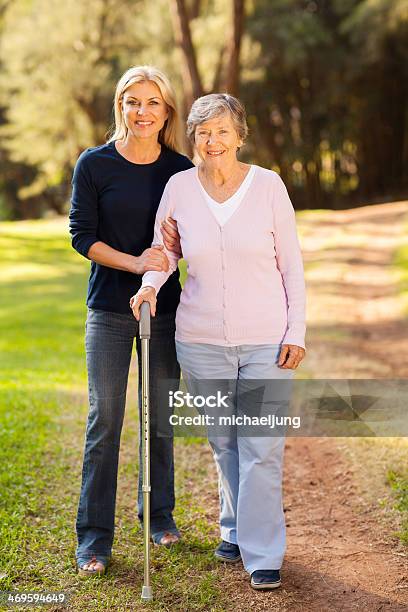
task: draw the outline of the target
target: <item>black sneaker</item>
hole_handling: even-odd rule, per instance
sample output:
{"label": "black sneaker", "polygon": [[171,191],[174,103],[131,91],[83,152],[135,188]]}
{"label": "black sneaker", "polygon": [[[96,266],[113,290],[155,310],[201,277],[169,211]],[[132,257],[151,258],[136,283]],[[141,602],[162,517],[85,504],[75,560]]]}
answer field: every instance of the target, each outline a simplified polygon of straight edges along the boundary
{"label": "black sneaker", "polygon": [[224,562],[234,563],[238,562],[241,558],[240,550],[238,545],[222,540],[220,544],[217,547],[214,554],[217,559]]}
{"label": "black sneaker", "polygon": [[255,570],[251,575],[251,587],[258,590],[274,589],[281,585],[281,579],[279,570]]}

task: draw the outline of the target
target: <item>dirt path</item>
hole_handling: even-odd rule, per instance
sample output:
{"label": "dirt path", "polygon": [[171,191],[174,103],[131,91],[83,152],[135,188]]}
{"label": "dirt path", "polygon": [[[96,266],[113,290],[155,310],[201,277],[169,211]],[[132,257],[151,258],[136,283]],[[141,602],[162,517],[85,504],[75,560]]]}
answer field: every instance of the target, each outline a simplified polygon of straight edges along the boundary
{"label": "dirt path", "polygon": [[[408,610],[408,551],[392,534],[394,525],[388,518],[381,520],[377,496],[365,497],[361,487],[361,477],[346,452],[351,441],[341,439],[293,438],[288,440],[286,450],[284,488],[288,535],[288,547],[283,569],[283,587],[275,592],[260,594],[249,589],[247,576],[241,567],[226,567],[221,584],[231,602],[231,611],[307,611],[388,610],[397,611]],[[396,378],[408,376],[408,326],[397,295],[398,278],[390,266],[395,249],[404,241],[408,210],[408,202],[338,212],[321,212],[305,216],[300,223],[307,274],[308,294],[308,355],[302,373],[308,378]],[[217,521],[217,509],[213,497],[208,499],[209,519]],[[382,476],[376,473],[369,488],[375,489]],[[364,460],[364,452],[359,448],[359,458]]]}
{"label": "dirt path", "polygon": [[327,211],[305,215],[299,224],[302,237],[302,247],[306,269],[308,296],[308,356],[303,368],[308,377],[319,378],[402,378],[408,376],[408,319],[403,312],[403,305],[398,296],[398,273],[392,269],[392,258],[397,248],[407,242],[408,202],[370,206],[341,212]]}

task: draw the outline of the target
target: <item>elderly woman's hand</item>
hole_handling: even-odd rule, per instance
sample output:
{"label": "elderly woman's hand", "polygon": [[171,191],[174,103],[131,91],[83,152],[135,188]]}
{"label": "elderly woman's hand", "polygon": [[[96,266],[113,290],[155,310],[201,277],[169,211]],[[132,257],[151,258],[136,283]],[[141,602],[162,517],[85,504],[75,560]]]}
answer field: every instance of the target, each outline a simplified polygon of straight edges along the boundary
{"label": "elderly woman's hand", "polygon": [[168,218],[164,219],[161,225],[161,231],[166,248],[171,251],[180,256],[182,256],[182,252],[180,242],[180,237],[178,231],[177,222],[169,216]]}
{"label": "elderly woman's hand", "polygon": [[150,308],[151,316],[155,316],[156,312],[156,290],[152,287],[144,287],[135,294],[130,300],[130,306],[137,321],[141,320],[140,319],[140,307],[143,302],[147,302],[150,304]]}
{"label": "elderly woman's hand", "polygon": [[283,344],[281,350],[278,363],[278,366],[284,369],[296,369],[305,356],[305,349],[296,345],[288,344]]}

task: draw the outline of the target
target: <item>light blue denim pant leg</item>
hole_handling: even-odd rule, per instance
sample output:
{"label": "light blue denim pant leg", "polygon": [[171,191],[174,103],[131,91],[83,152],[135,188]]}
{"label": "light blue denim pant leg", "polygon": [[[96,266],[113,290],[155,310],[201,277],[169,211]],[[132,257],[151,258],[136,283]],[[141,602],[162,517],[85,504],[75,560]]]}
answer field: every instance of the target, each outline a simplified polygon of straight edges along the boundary
{"label": "light blue denim pant leg", "polygon": [[[249,573],[262,569],[281,569],[286,547],[286,532],[282,498],[282,477],[284,441],[283,436],[251,437],[236,436],[236,431],[225,437],[209,435],[209,441],[212,448],[219,476],[220,508],[220,526],[222,539],[239,545],[244,566]],[[220,379],[237,380],[252,380],[291,379],[294,371],[278,368],[277,364],[281,345],[243,345],[231,347],[176,341],[177,355],[189,392],[196,393],[198,380]]]}

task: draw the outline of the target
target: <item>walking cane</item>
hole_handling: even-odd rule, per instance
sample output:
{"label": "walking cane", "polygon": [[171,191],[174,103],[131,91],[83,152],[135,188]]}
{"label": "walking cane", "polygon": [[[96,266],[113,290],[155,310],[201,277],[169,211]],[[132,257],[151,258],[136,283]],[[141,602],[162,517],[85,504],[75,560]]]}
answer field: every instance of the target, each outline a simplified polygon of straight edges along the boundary
{"label": "walking cane", "polygon": [[150,304],[146,302],[141,303],[140,315],[139,334],[141,339],[142,377],[142,457],[143,461],[142,470],[143,512],[144,558],[144,580],[141,597],[142,601],[148,601],[153,599],[152,589],[150,583],[150,492],[151,488],[150,483],[150,436],[149,391],[149,352],[150,330]]}

